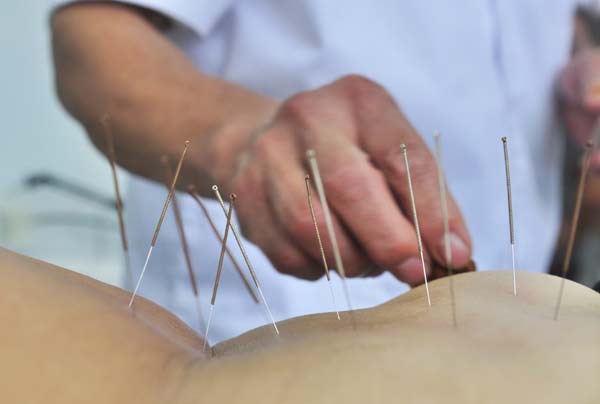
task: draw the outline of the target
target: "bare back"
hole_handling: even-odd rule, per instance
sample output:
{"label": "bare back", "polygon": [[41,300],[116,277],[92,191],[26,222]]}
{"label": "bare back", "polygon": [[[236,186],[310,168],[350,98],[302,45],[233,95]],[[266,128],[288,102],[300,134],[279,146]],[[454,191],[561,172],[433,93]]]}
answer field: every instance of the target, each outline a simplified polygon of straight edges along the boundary
{"label": "bare back", "polygon": [[193,403],[214,402],[311,403],[419,402],[470,403],[497,402],[592,403],[600,396],[600,295],[583,286],[568,281],[559,321],[552,319],[560,279],[544,274],[518,273],[519,296],[512,296],[510,271],[471,273],[455,276],[457,327],[451,321],[447,278],[431,282],[432,308],[428,307],[421,287],[378,307],[342,315],[342,322],[329,312],[280,322],[281,337],[274,336],[268,325],[213,347],[212,360],[202,354],[202,340],[167,311],[142,299],[136,305],[135,314],[127,309],[127,293],[74,273],[0,249],[0,314],[5,323],[0,338],[0,401],[43,403]]}

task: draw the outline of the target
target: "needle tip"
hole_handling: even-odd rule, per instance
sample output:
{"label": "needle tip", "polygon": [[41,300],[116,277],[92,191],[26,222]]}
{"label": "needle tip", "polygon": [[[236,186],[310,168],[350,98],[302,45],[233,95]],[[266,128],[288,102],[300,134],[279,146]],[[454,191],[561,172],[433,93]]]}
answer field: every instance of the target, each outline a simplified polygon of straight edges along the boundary
{"label": "needle tip", "polygon": [[587,141],[585,146],[587,149],[591,149],[594,145],[594,143],[591,139]]}
{"label": "needle tip", "polygon": [[505,136],[501,138],[502,142],[506,144],[507,142],[507,137]]}
{"label": "needle tip", "polygon": [[309,149],[308,151],[307,149],[306,156],[309,158],[314,158],[316,157],[316,153],[313,149]]}
{"label": "needle tip", "polygon": [[194,185],[190,184],[189,184],[187,188],[188,191],[191,192],[195,192],[196,189]]}
{"label": "needle tip", "polygon": [[188,147],[190,143],[189,139],[188,141],[187,139],[184,144],[186,148],[187,147]]}
{"label": "needle tip", "polygon": [[310,179],[310,175],[306,174],[305,176],[305,180],[309,180]]}
{"label": "needle tip", "polygon": [[401,144],[400,147],[400,148],[402,152],[406,152],[406,146],[405,144]]}
{"label": "needle tip", "polygon": [[217,191],[218,190],[218,186],[217,185],[213,185],[212,188],[213,191]]}
{"label": "needle tip", "polygon": [[232,201],[236,199],[237,197],[238,196],[234,193],[231,193],[229,196],[230,200],[232,200]]}

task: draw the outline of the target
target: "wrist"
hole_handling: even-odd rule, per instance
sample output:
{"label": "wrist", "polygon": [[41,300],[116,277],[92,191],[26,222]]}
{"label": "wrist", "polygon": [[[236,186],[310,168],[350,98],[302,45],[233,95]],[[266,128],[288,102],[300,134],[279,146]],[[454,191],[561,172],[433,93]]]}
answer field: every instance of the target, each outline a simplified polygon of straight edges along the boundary
{"label": "wrist", "polygon": [[236,172],[240,158],[256,133],[270,122],[278,107],[278,103],[272,99],[257,97],[256,102],[247,109],[224,117],[221,122],[212,129],[203,148],[203,156],[197,161],[202,161],[206,172],[213,183],[217,184],[225,190],[229,189],[229,184]]}

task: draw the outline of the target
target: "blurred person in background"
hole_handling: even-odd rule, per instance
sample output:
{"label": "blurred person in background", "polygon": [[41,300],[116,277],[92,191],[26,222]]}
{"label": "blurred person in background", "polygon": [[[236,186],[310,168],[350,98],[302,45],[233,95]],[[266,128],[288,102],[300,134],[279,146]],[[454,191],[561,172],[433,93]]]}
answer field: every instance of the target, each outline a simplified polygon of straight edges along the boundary
{"label": "blurred person in background", "polygon": [[[366,307],[381,303],[423,281],[399,144],[407,143],[428,264],[443,261],[443,235],[435,163],[430,150],[434,131],[442,131],[447,179],[452,195],[450,202],[453,266],[462,266],[473,256],[480,269],[510,268],[506,194],[501,136],[509,136],[519,270],[548,271],[560,224],[562,159],[565,140],[562,127],[580,144],[589,137],[600,108],[600,52],[587,46],[571,55],[576,1],[441,1],[434,6],[423,1],[326,1],[263,0],[183,1],[151,0],[80,2],[58,0],[51,21],[57,92],[64,106],[83,126],[99,150],[106,151],[100,116],[109,113],[115,135],[118,163],[134,174],[126,202],[134,266],[138,276],[166,193],[164,182],[161,154],[177,161],[185,140],[192,141],[179,183],[181,189],[192,183],[205,197],[212,197],[210,186],[217,183],[224,193],[237,192],[237,218],[246,237],[253,243],[250,254],[277,319],[329,310],[331,305],[308,208],[304,184],[306,149],[316,149],[334,219],[355,307]],[[175,227],[166,223],[140,292],[194,324],[194,307]],[[212,336],[217,340],[226,339],[265,322],[226,260]],[[194,202],[182,194],[180,201],[199,279],[207,304],[220,248]],[[210,200],[208,208],[222,230],[226,224],[219,204]],[[594,155],[593,167],[600,168],[600,154]],[[315,202],[323,234],[321,206]],[[328,262],[335,262],[327,243]]]}

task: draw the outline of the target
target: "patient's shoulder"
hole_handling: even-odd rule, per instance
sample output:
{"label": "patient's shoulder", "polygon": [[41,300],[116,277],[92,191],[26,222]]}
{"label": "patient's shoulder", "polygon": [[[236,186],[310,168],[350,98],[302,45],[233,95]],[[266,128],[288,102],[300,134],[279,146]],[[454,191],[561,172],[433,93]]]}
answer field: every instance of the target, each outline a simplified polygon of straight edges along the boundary
{"label": "patient's shoulder", "polygon": [[19,402],[45,402],[50,403],[81,402],[99,403],[114,402],[163,402],[158,398],[162,394],[169,394],[179,381],[175,380],[189,361],[201,358],[202,340],[173,315],[156,305],[141,298],[136,300],[135,311],[128,308],[129,293],[70,271],[2,249],[0,249],[0,317],[8,326],[3,329],[0,347],[0,355],[3,359],[0,369],[5,388],[0,392],[0,401],[5,402],[11,396],[20,397]]}

